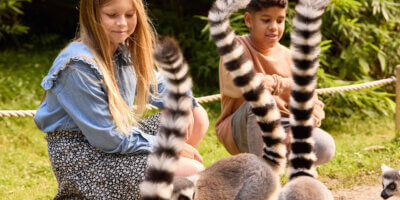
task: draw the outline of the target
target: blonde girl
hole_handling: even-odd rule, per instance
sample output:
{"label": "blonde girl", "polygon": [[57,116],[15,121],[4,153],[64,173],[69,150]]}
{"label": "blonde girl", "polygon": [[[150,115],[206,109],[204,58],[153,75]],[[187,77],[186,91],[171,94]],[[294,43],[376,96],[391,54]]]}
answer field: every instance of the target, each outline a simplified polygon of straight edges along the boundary
{"label": "blonde girl", "polygon": [[[153,150],[160,117],[159,113],[142,120],[138,120],[145,110],[147,102],[163,109],[163,102],[161,96],[165,91],[164,79],[154,71],[154,64],[152,56],[152,48],[155,41],[155,34],[146,14],[142,0],[80,0],[80,30],[77,38],[63,49],[54,62],[47,76],[43,79],[42,86],[46,91],[46,97],[40,106],[34,119],[39,129],[46,133],[49,156],[53,171],[59,184],[57,194],[54,199],[140,199],[138,184],[143,180],[149,152]],[[192,121],[188,129],[188,136],[176,175],[188,176],[202,170],[201,157],[195,149],[200,142],[208,126],[208,119],[205,110],[193,99]]]}

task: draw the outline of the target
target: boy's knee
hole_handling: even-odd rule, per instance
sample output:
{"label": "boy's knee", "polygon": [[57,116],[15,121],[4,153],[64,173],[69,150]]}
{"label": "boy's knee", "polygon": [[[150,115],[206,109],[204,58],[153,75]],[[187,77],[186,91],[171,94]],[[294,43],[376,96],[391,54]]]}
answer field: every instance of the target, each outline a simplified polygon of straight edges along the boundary
{"label": "boy's knee", "polygon": [[335,145],[333,137],[329,134],[321,129],[317,128],[316,128],[313,133],[313,137],[315,141],[314,150],[316,154],[317,158],[317,160],[314,165],[322,165],[328,163],[333,157],[335,153]]}
{"label": "boy's knee", "polygon": [[250,103],[249,102],[245,102],[247,103],[243,104],[244,110],[245,108],[245,112],[247,116],[247,118],[248,118],[252,116],[254,116],[255,118],[253,111],[252,112],[252,107]]}

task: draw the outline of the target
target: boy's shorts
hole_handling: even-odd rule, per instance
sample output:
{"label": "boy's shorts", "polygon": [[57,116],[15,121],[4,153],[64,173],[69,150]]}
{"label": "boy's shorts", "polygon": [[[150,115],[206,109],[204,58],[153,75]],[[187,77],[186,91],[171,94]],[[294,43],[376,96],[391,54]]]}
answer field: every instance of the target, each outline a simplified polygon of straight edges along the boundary
{"label": "boy's shorts", "polygon": [[[262,131],[257,123],[256,116],[252,113],[251,109],[251,105],[248,103],[244,103],[234,114],[232,120],[232,132],[234,140],[238,148],[241,153],[252,153],[260,156],[262,155],[264,143],[262,137]],[[315,141],[314,150],[315,154],[316,152],[317,160],[315,164],[319,165],[324,164],[330,161],[334,154],[335,150],[335,146],[333,138],[326,132],[319,128],[314,128],[313,135]],[[290,127],[289,118],[285,117],[281,117],[281,122],[286,133],[289,133]]]}

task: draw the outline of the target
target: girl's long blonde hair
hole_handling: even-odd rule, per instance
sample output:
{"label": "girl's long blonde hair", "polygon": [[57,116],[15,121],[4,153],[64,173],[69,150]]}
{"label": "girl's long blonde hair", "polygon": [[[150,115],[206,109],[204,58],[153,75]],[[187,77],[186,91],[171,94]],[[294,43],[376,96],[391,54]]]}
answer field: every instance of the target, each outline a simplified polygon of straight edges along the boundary
{"label": "girl's long blonde hair", "polygon": [[112,0],[81,0],[80,7],[80,29],[76,39],[89,47],[94,56],[99,68],[103,75],[103,79],[107,90],[109,103],[109,108],[115,122],[122,132],[129,135],[129,130],[131,126],[137,124],[137,117],[141,116],[145,110],[149,95],[149,87],[156,84],[156,77],[154,71],[154,63],[152,55],[153,46],[156,38],[154,28],[148,17],[142,0],[132,0],[134,6],[136,10],[137,20],[137,24],[134,32],[125,42],[127,48],[131,57],[131,61],[136,73],[137,81],[137,94],[135,99],[136,109],[135,115],[132,113],[129,107],[123,99],[116,82],[114,74],[114,66],[112,60],[112,55],[110,52],[111,46],[110,41],[104,29],[101,24],[100,7]]}

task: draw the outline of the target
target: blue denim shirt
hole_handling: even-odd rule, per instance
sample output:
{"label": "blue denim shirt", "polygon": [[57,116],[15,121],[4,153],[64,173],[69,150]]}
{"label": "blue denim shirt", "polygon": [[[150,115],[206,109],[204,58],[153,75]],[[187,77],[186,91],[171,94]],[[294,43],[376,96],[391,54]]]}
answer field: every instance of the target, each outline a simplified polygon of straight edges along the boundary
{"label": "blue denim shirt", "polygon": [[[41,85],[47,92],[46,98],[37,110],[34,120],[39,129],[47,133],[62,130],[69,130],[76,131],[81,130],[91,145],[107,153],[120,153],[151,152],[157,137],[142,132],[138,127],[132,127],[130,136],[122,133],[116,125],[109,110],[108,99],[101,71],[97,67],[92,54],[87,46],[78,42],[72,42],[65,50],[61,52],[55,60],[48,74],[43,80]],[[120,47],[114,57],[115,71],[115,77],[122,96],[130,108],[132,108],[136,92],[136,87],[137,81],[133,67],[127,64],[128,57]],[[163,101],[161,97],[166,91],[163,77],[157,73],[158,89],[159,98],[150,98],[149,102],[156,107],[163,108]],[[194,100],[194,106],[198,106],[198,102]]]}

